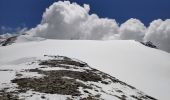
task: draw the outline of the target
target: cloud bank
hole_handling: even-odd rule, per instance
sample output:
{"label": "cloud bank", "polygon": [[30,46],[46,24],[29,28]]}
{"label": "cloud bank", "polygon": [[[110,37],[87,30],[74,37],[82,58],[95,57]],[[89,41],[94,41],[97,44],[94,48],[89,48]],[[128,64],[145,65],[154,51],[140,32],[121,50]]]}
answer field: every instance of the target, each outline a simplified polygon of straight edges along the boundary
{"label": "cloud bank", "polygon": [[140,20],[131,18],[132,19],[130,19],[121,25],[120,28],[119,35],[120,33],[120,39],[131,40],[142,41],[146,31],[146,27],[144,25]]}
{"label": "cloud bank", "polygon": [[159,48],[166,51],[170,52],[170,19],[168,19],[164,21],[160,19],[153,21],[148,28],[148,29],[145,35],[144,40],[146,41],[150,41],[154,43]]}
{"label": "cloud bank", "polygon": [[72,4],[68,1],[63,1],[65,2],[60,1],[53,4],[44,12],[41,23],[35,28],[31,29],[32,30],[28,31],[36,36],[39,36],[44,38],[57,39],[103,39],[107,37],[118,33],[118,26],[115,20],[111,19],[104,18],[100,18],[95,14],[89,15],[89,11],[90,9],[89,5],[84,4],[83,8],[79,5],[75,3],[72,3]]}
{"label": "cloud bank", "polygon": [[132,18],[128,20],[124,23],[120,25],[113,19],[104,18],[100,18],[95,14],[89,14],[90,9],[89,5],[85,4],[81,6],[75,3],[71,3],[68,1],[58,1],[53,4],[48,8],[46,10],[43,14],[41,23],[34,28],[33,28],[26,32],[29,33],[34,36],[50,39],[77,39],[98,40],[119,39],[127,40],[146,41],[150,41],[154,43],[159,48],[166,51],[170,52],[170,19],[168,19],[164,21],[159,19],[152,22],[149,27],[145,27],[143,23],[140,20]]}

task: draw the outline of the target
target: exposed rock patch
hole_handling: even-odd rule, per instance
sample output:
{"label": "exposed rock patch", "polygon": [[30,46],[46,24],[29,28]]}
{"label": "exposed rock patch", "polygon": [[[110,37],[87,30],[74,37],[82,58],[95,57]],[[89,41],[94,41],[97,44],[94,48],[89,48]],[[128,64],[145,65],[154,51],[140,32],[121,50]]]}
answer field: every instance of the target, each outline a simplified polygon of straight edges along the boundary
{"label": "exposed rock patch", "polygon": [[0,90],[0,100],[18,100],[19,99],[17,95],[16,94],[18,93],[12,92],[6,92],[6,90],[4,89],[2,90]]}
{"label": "exposed rock patch", "polygon": [[[111,76],[96,69],[90,67],[87,63],[77,60],[66,57],[60,56],[52,56],[44,55],[44,57],[49,57],[49,59],[45,60],[40,60],[36,61],[33,63],[27,64],[27,66],[36,66],[36,67],[28,69],[22,70],[21,71],[16,73],[16,78],[10,81],[14,84],[18,84],[17,89],[11,92],[3,91],[0,92],[0,100],[10,100],[12,99],[10,98],[15,98],[11,100],[19,99],[20,99],[18,95],[22,93],[29,94],[26,92],[30,91],[33,91],[39,93],[43,93],[43,95],[39,94],[41,99],[45,99],[49,98],[44,94],[51,94],[66,95],[68,96],[66,100],[104,100],[108,100],[104,97],[111,96],[109,97],[114,98],[122,100],[157,100],[147,95],[146,95],[135,88]],[[24,77],[23,73],[36,73],[40,75],[42,75],[42,77]],[[31,97],[36,94],[30,94],[29,96],[25,96],[25,98],[27,97]],[[127,91],[133,91],[132,94]]]}
{"label": "exposed rock patch", "polygon": [[10,37],[6,39],[6,40],[1,42],[1,45],[4,46],[10,45],[15,42],[15,41],[17,38],[17,36],[12,36],[14,37]]}
{"label": "exposed rock patch", "polygon": [[148,41],[150,42],[139,42],[142,44],[148,47],[152,48],[156,48],[157,50],[157,46],[155,46],[152,42]]}

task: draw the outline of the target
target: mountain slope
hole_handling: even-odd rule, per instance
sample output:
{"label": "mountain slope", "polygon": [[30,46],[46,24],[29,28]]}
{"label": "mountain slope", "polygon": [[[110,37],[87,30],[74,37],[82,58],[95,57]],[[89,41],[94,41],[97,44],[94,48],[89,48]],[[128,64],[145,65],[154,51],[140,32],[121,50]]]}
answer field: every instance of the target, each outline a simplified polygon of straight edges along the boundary
{"label": "mountain slope", "polygon": [[11,45],[3,47],[0,47],[0,57],[3,59],[0,59],[1,67],[8,65],[17,65],[24,62],[31,61],[33,60],[28,58],[32,58],[43,57],[43,55],[61,55],[79,59],[86,62],[91,66],[96,68],[117,78],[139,89],[156,98],[163,100],[168,100],[169,96],[170,90],[169,86],[170,82],[169,76],[170,68],[169,69],[170,64],[169,60],[170,58],[170,54],[156,49],[149,48],[137,42],[133,41],[113,40],[115,41],[98,41],[78,40],[42,40],[44,41],[39,41],[20,43],[15,43]]}
{"label": "mountain slope", "polygon": [[0,99],[8,100],[13,99],[27,99],[32,100],[43,99],[47,99],[53,100],[51,99],[60,100],[115,100],[126,100],[124,99],[131,100],[156,100],[131,86],[125,83],[120,81],[114,77],[111,76],[100,71],[90,67],[88,64],[78,60],[69,58],[67,57],[59,56],[55,56],[43,55],[45,56],[41,58],[37,58],[37,60],[31,58],[27,58],[27,59],[31,59],[34,61],[28,61],[24,63],[15,66],[9,65],[13,67],[13,68],[8,67],[10,66],[5,66],[0,70],[6,74],[17,73],[13,76],[17,77],[13,79],[10,81],[12,82],[0,84],[0,85],[5,87],[0,91]]}

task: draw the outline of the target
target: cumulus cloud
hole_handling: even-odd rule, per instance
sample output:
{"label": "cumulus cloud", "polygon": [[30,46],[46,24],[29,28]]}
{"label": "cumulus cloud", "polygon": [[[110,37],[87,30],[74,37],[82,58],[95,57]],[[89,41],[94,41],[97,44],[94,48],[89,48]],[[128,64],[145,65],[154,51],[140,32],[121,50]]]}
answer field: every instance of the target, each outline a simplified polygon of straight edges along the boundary
{"label": "cumulus cloud", "polygon": [[60,1],[53,4],[44,12],[41,23],[36,27],[27,32],[30,33],[31,33],[35,36],[39,36],[44,38],[57,39],[103,39],[118,33],[118,26],[115,20],[111,19],[104,18],[100,18],[95,14],[90,15],[89,12],[90,8],[88,4],[87,6],[86,4],[82,7],[79,5],[75,3],[71,3],[68,1],[63,1],[65,2]]}
{"label": "cumulus cloud", "polygon": [[53,4],[48,8],[46,10],[43,14],[41,23],[34,28],[30,29],[25,33],[29,33],[34,36],[39,37],[50,39],[82,39],[93,40],[114,39],[133,40],[140,41],[140,42],[144,40],[153,42],[157,47],[163,50],[170,52],[170,19],[163,21],[159,19],[152,22],[148,28],[146,28],[142,22],[140,20],[132,18],[128,20],[124,23],[119,26],[115,20],[113,19],[104,18],[100,18],[95,14],[89,14],[90,9],[89,5],[85,4],[81,6],[75,3],[71,3],[68,1],[58,1]]}
{"label": "cumulus cloud", "polygon": [[170,52],[170,19],[168,19],[164,21],[160,19],[153,21],[148,28],[148,29],[145,35],[144,40],[146,41],[150,41],[154,43],[159,48],[166,51]]}
{"label": "cumulus cloud", "polygon": [[146,27],[144,25],[140,20],[131,18],[132,19],[130,19],[121,25],[120,28],[119,35],[120,33],[120,39],[131,40],[133,40],[142,41],[146,31]]}

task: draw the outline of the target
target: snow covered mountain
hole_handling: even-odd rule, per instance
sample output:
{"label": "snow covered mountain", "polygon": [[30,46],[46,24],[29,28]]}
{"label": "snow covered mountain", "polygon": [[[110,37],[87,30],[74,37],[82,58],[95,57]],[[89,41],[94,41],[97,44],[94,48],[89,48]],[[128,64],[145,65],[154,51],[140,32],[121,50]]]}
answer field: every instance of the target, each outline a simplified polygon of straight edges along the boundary
{"label": "snow covered mountain", "polygon": [[[21,60],[18,63],[20,62],[20,64],[13,66],[15,65],[10,65],[2,67],[1,68],[2,73],[4,76],[9,75],[6,79],[5,77],[6,81],[2,79],[0,84],[2,89],[0,93],[0,99],[4,100],[17,99],[41,100],[39,99],[53,100],[107,100],[155,100],[155,99],[149,96],[129,85],[125,83],[120,81],[114,77],[111,76],[100,71],[90,67],[88,64],[81,61],[75,59],[71,59],[67,57],[59,56],[54,56],[44,55],[44,58],[39,59],[35,60],[35,58],[26,58]],[[29,60],[31,60],[24,63],[21,63],[22,60],[24,61]],[[13,79],[11,78],[16,77]],[[6,82],[8,81],[9,83]]]}
{"label": "snow covered mountain", "polygon": [[14,35],[12,34],[7,33],[5,34],[0,35],[0,42],[1,42],[7,39],[8,38],[12,37]]}
{"label": "snow covered mountain", "polygon": [[[0,98],[6,99],[7,98],[12,98],[37,99],[48,99],[52,100],[58,98],[59,100],[72,99],[83,99],[87,100],[91,99],[118,100],[126,100],[152,100],[155,98],[162,100],[168,100],[170,91],[170,86],[169,88],[170,81],[169,77],[170,67],[170,54],[160,50],[152,48],[147,47],[138,42],[131,40],[117,40],[103,41],[81,40],[58,40],[44,39],[40,38],[21,35],[21,36],[14,40],[11,45],[3,46],[0,47],[0,89]],[[67,83],[63,86],[60,82],[63,82]],[[69,87],[67,91],[62,91],[66,89],[66,87]],[[64,63],[69,59],[69,63]],[[79,59],[80,60],[71,59],[73,58]],[[54,56],[55,55],[63,55],[61,56]],[[66,61],[61,61],[66,58]],[[46,56],[51,54],[52,56]],[[138,90],[144,91],[144,93]],[[76,75],[71,74],[75,73]],[[102,75],[106,77],[100,76]],[[151,96],[145,95],[147,94]]]}

